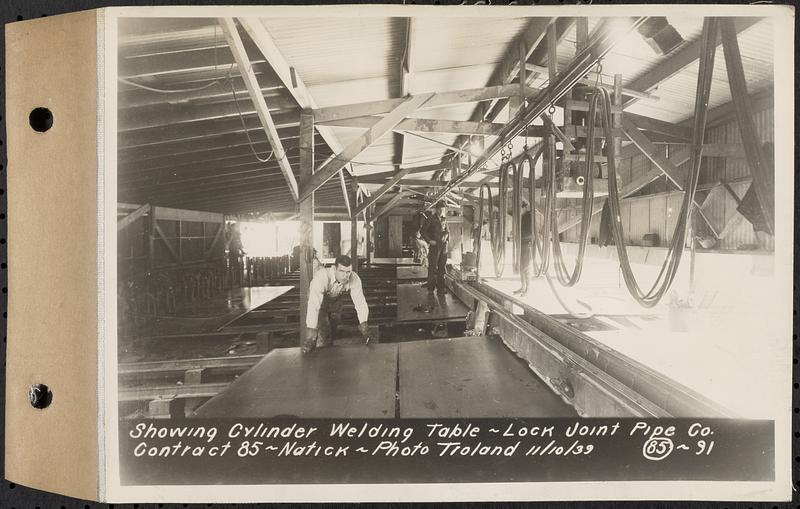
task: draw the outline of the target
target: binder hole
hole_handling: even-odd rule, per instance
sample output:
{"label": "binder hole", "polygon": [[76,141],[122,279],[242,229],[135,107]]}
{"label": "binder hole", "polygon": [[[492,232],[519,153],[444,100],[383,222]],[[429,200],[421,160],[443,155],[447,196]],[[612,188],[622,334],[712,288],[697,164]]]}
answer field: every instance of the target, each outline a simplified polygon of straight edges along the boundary
{"label": "binder hole", "polygon": [[0,264],[0,268],[5,269],[7,268],[7,264],[4,262]]}
{"label": "binder hole", "polygon": [[29,401],[34,408],[43,409],[47,407],[51,404],[53,395],[46,384],[33,384],[29,390]]}
{"label": "binder hole", "polygon": [[25,18],[21,15],[18,15],[16,19],[18,20],[16,21],[21,21]]}
{"label": "binder hole", "polygon": [[51,128],[53,124],[53,115],[49,109],[41,107],[37,107],[30,112],[29,119],[30,125],[36,132],[45,132]]}
{"label": "binder hole", "polygon": [[6,243],[6,239],[4,238],[0,238],[0,244],[4,244]]}

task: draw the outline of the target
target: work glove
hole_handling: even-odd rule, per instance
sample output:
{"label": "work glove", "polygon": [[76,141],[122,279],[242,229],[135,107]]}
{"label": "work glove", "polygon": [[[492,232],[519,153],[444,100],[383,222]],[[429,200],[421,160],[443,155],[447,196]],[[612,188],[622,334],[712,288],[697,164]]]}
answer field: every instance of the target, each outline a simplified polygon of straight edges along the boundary
{"label": "work glove", "polygon": [[301,350],[303,354],[307,354],[313,351],[316,346],[316,342],[318,334],[318,329],[314,328],[307,328],[305,336],[301,343]]}
{"label": "work glove", "polygon": [[367,344],[368,344],[370,340],[370,332],[369,327],[367,322],[363,322],[359,324],[359,331],[366,345]]}

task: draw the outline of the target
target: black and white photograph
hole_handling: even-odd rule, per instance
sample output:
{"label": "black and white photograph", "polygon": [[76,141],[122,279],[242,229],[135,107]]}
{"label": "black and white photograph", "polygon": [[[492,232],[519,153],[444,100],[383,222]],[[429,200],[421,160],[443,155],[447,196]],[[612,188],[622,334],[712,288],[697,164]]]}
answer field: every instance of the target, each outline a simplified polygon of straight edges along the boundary
{"label": "black and white photograph", "polygon": [[107,350],[107,397],[110,493],[133,500],[146,487],[163,490],[168,501],[334,500],[367,501],[439,500],[678,499],[770,500],[790,496],[793,178],[793,10],[779,6],[677,6],[481,7],[341,6],[120,9],[107,14],[106,105],[116,122],[106,126],[106,160],[113,171],[116,225],[105,237],[117,260],[106,272],[115,296],[116,340]]}

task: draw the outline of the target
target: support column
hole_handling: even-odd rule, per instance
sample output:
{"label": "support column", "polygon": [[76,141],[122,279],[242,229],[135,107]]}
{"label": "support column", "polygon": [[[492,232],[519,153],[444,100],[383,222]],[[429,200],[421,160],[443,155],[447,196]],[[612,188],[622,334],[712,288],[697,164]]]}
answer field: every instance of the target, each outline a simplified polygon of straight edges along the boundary
{"label": "support column", "polygon": [[372,205],[364,211],[365,227],[365,235],[366,257],[366,264],[371,265],[373,244],[372,241],[372,226],[371,222],[372,218]]}
{"label": "support column", "polygon": [[[314,192],[298,203],[300,226],[300,265],[299,269],[300,275],[300,325],[299,329],[301,341],[306,335],[306,318],[310,283],[313,276],[313,243]],[[314,122],[312,112],[303,110],[300,117],[300,127],[299,140],[300,156],[299,175],[301,188],[307,184],[313,176],[314,170]]]}
{"label": "support column", "polygon": [[353,272],[358,272],[358,215],[354,212],[357,208],[358,188],[358,184],[353,180],[350,202],[353,213],[351,216],[351,252],[350,256],[352,261],[352,266]]}

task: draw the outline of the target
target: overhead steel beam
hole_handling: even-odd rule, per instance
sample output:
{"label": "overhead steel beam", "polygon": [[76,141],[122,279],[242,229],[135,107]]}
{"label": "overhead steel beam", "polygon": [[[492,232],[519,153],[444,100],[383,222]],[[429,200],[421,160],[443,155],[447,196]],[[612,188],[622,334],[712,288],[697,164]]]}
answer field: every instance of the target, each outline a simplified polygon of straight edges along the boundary
{"label": "overhead steel beam", "polygon": [[257,80],[249,63],[247,54],[233,19],[229,18],[220,18],[219,22],[222,27],[224,34],[239,68],[240,72],[263,125],[268,139],[274,151],[274,155],[279,164],[293,199],[297,202],[299,194],[297,182],[284,150],[275,126]]}
{"label": "overhead steel beam", "polygon": [[338,171],[369,147],[375,141],[388,132],[397,124],[427,101],[433,94],[429,93],[416,96],[412,96],[406,99],[390,113],[352,142],[341,152],[331,157],[328,162],[311,177],[300,193],[300,199],[307,197],[334,175]]}

